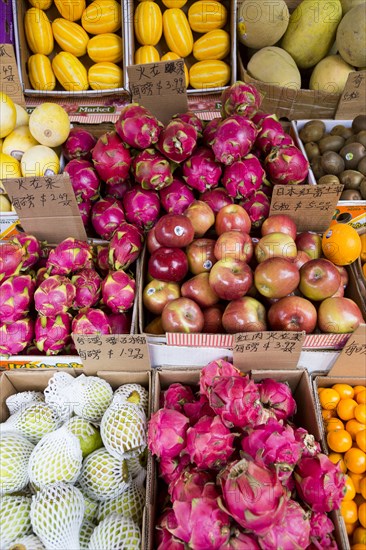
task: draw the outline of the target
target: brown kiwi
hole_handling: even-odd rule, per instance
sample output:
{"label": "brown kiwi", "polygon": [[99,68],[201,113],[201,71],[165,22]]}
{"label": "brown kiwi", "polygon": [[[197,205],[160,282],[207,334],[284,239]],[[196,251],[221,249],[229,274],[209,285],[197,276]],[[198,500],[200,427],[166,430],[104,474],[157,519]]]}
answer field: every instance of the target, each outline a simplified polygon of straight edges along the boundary
{"label": "brown kiwi", "polygon": [[360,172],[365,176],[366,176],[366,156],[364,156],[360,161],[357,166],[357,170]]}
{"label": "brown kiwi", "polygon": [[361,172],[354,170],[345,170],[339,175],[339,179],[342,184],[344,185],[345,189],[351,189],[358,190],[360,186],[362,180],[364,176]]}
{"label": "brown kiwi", "polygon": [[344,171],[345,165],[344,159],[337,153],[333,151],[326,151],[321,157],[321,166],[325,173],[326,174],[337,175]]}
{"label": "brown kiwi", "polygon": [[339,178],[335,175],[328,174],[323,176],[316,182],[320,185],[336,185],[340,184],[340,182]]}
{"label": "brown kiwi", "polygon": [[365,176],[361,182],[359,191],[360,191],[361,196],[363,200],[366,200],[366,178]]}
{"label": "brown kiwi", "polygon": [[318,143],[319,149],[321,154],[322,154],[326,151],[333,151],[337,152],[343,147],[345,143],[345,139],[341,136],[335,135],[330,135],[323,137]]}
{"label": "brown kiwi", "polygon": [[357,142],[357,136],[358,135],[354,134],[352,135],[348,138],[346,139],[345,144],[345,145],[349,145],[348,144]]}
{"label": "brown kiwi", "polygon": [[351,189],[346,189],[348,190],[345,190],[341,193],[340,200],[348,200],[357,201],[362,199],[361,194],[359,191]]}
{"label": "brown kiwi", "polygon": [[321,156],[318,156],[313,159],[311,163],[311,168],[314,174],[316,180],[318,181],[322,176],[326,175],[321,165]]}
{"label": "brown kiwi", "polygon": [[343,158],[345,162],[345,169],[356,169],[359,162],[366,154],[366,149],[362,144],[358,143],[353,143],[346,145],[341,149],[339,153]]}
{"label": "brown kiwi", "polygon": [[337,135],[342,137],[346,140],[347,139],[354,134],[351,128],[348,128],[342,125],[336,125],[330,130],[329,135]]}
{"label": "brown kiwi", "polygon": [[311,120],[305,124],[303,128],[300,130],[299,134],[300,138],[304,144],[313,141],[318,141],[324,136],[325,132],[325,125],[323,121],[319,120]]}
{"label": "brown kiwi", "polygon": [[360,114],[353,119],[352,123],[352,127],[353,131],[355,134],[361,131],[362,130],[366,130],[366,115],[364,114]]}
{"label": "brown kiwi", "polygon": [[366,130],[362,130],[357,134],[356,135],[356,140],[359,144],[360,143],[366,147]]}
{"label": "brown kiwi", "polygon": [[310,161],[317,156],[321,155],[320,154],[320,152],[318,144],[314,142],[309,142],[304,145],[304,146],[306,154],[309,160]]}

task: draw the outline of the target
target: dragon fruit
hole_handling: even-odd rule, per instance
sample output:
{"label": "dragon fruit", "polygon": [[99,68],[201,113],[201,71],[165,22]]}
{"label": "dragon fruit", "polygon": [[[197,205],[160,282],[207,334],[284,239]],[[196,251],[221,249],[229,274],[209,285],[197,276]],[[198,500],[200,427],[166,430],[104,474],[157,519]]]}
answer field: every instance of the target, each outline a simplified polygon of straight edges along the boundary
{"label": "dragon fruit", "polygon": [[230,538],[228,542],[220,547],[220,550],[260,550],[260,547],[257,541],[258,539],[251,535],[244,533],[235,527],[232,533]]}
{"label": "dragon fruit", "polygon": [[194,126],[180,120],[171,120],[161,133],[156,146],[158,150],[170,160],[177,163],[180,163],[187,159],[192,153],[196,146],[198,135]]}
{"label": "dragon fruit", "polygon": [[21,245],[13,242],[4,242],[0,244],[0,283],[5,280],[14,275],[18,274],[22,266],[24,251]]}
{"label": "dragon fruit", "polygon": [[284,488],[278,479],[275,472],[257,465],[254,461],[243,458],[228,464],[226,468],[219,473],[217,480],[222,488],[222,505],[242,528],[254,531],[258,535],[263,535],[282,517],[285,505],[288,498]]}
{"label": "dragon fruit", "polygon": [[206,125],[203,131],[203,144],[206,146],[211,146],[213,142],[217,128],[222,121],[223,120],[219,117],[220,118],[215,118],[209,121]]}
{"label": "dragon fruit", "polygon": [[159,462],[159,474],[162,479],[168,484],[173,483],[184,469],[189,465],[190,461],[189,457],[186,453],[181,456],[172,458],[171,457],[161,456]]}
{"label": "dragon fruit", "polygon": [[167,390],[163,392],[163,401],[162,406],[169,409],[174,409],[183,412],[183,408],[184,404],[194,402],[195,400],[192,390],[189,386],[185,386],[179,383],[171,384]]}
{"label": "dragon fruit", "polygon": [[264,112],[265,111],[258,110],[251,118],[251,119],[258,127],[262,120],[268,116],[269,116],[268,113]]}
{"label": "dragon fruit", "polygon": [[264,164],[267,175],[272,184],[299,184],[305,181],[309,170],[309,163],[301,151],[294,145],[289,145],[285,146],[280,146],[272,148],[270,152],[265,159]]}
{"label": "dragon fruit", "polygon": [[106,197],[112,197],[121,200],[126,192],[131,188],[131,182],[128,178],[126,180],[117,184],[105,184],[104,192]]}
{"label": "dragon fruit", "polygon": [[98,201],[93,205],[91,215],[91,221],[95,231],[102,238],[109,241],[113,233],[124,220],[125,218],[121,203],[116,199],[111,197],[107,197]]}
{"label": "dragon fruit", "polygon": [[132,320],[130,312],[124,312],[122,313],[114,313],[108,314],[108,318],[111,328],[112,334],[129,334],[131,329],[131,324]]}
{"label": "dragon fruit", "polygon": [[35,236],[24,233],[20,233],[13,237],[11,242],[21,246],[23,250],[23,259],[21,269],[24,270],[34,266],[38,261],[40,257],[41,253],[41,246],[39,241]]}
{"label": "dragon fruit", "polygon": [[223,359],[219,359],[221,360],[216,360],[209,363],[200,371],[200,394],[207,397],[213,385],[216,378],[221,377],[238,376],[242,376],[241,372],[229,362]]}
{"label": "dragon fruit", "polygon": [[230,165],[234,162],[243,158],[248,155],[255,141],[257,133],[257,129],[254,123],[249,120],[237,115],[233,115],[223,120],[217,128],[214,139],[212,143],[212,147],[216,160],[226,165]]}
{"label": "dragon fruit", "polygon": [[96,140],[92,134],[86,130],[82,128],[75,128],[70,129],[69,135],[65,143],[63,144],[62,149],[63,154],[67,160],[78,159],[84,159],[89,160],[91,157],[91,152],[96,143]]}
{"label": "dragon fruit", "polygon": [[337,550],[338,547],[334,539],[333,533],[334,529],[334,525],[330,518],[328,517],[326,513],[312,512],[310,519],[310,540],[312,544],[312,548],[322,550]]}
{"label": "dragon fruit", "polygon": [[189,424],[188,418],[178,411],[171,409],[161,409],[152,415],[148,425],[148,432],[147,436],[148,442],[148,447],[152,454],[156,455],[159,459],[161,457],[168,458],[174,458],[178,456],[185,447],[186,443],[186,434]]}
{"label": "dragon fruit", "polygon": [[97,246],[96,259],[96,263],[97,267],[101,272],[102,274],[106,274],[108,271],[110,266],[109,265],[109,248],[110,247],[102,245],[104,246],[99,245],[101,246]]}
{"label": "dragon fruit", "polygon": [[137,149],[145,149],[151,146],[157,142],[163,126],[146,108],[136,103],[131,103],[123,108],[115,126],[116,131],[122,140],[131,147]]}
{"label": "dragon fruit", "polygon": [[186,547],[184,543],[173,536],[167,529],[167,525],[175,525],[175,515],[172,509],[170,508],[165,510],[162,515],[158,518],[156,526],[157,531],[156,538],[156,542],[157,550],[185,550]]}
{"label": "dragon fruit", "polygon": [[200,395],[199,400],[194,402],[188,402],[183,405],[183,411],[185,415],[189,418],[191,425],[195,425],[198,420],[204,416],[215,416],[214,412],[211,408],[208,400],[205,395]]}
{"label": "dragon fruit", "polygon": [[296,410],[296,402],[293,397],[290,387],[286,383],[278,382],[270,378],[266,378],[259,384],[257,386],[259,390],[261,404],[270,410],[276,416],[277,420],[285,420],[295,414]]}
{"label": "dragon fruit", "polygon": [[111,327],[106,313],[99,309],[85,308],[78,313],[73,319],[71,328],[73,333],[82,334],[111,334]]}
{"label": "dragon fruit", "polygon": [[64,172],[68,173],[77,201],[82,202],[88,200],[95,200],[99,195],[100,179],[91,162],[87,160],[82,160],[74,159],[66,165]]}
{"label": "dragon fruit", "polygon": [[205,471],[201,471],[192,466],[188,466],[182,471],[168,487],[168,491],[170,495],[173,504],[175,500],[184,501],[191,501],[195,498],[198,498],[204,496],[208,496],[212,498],[217,498],[219,495],[213,483],[214,479],[211,473]]}
{"label": "dragon fruit", "polygon": [[81,202],[78,202],[78,207],[79,211],[84,227],[86,227],[89,225],[92,206],[92,202],[90,201],[85,201]]}
{"label": "dragon fruit", "polygon": [[198,138],[202,137],[203,127],[204,125],[202,120],[193,112],[187,111],[189,112],[174,115],[171,120],[177,120],[182,121],[193,126],[195,129],[197,133]]}
{"label": "dragon fruit", "polygon": [[78,309],[80,308],[91,307],[97,303],[100,297],[101,291],[101,284],[102,280],[99,274],[93,269],[87,268],[80,271],[71,278],[71,281],[74,285],[76,290],[76,294],[73,307]]}
{"label": "dragon fruit", "polygon": [[259,539],[260,546],[262,550],[272,550],[278,548],[282,550],[302,550],[308,547],[310,543],[310,524],[308,515],[304,510],[299,503],[288,499],[283,510],[281,519],[272,525],[267,533]]}
{"label": "dragon fruit", "polygon": [[160,202],[158,193],[152,190],[142,189],[140,186],[136,185],[126,192],[123,198],[123,204],[126,220],[144,231],[149,230],[156,222],[159,217],[160,209]]}
{"label": "dragon fruit", "polygon": [[252,227],[259,228],[263,224],[264,220],[268,217],[270,209],[270,200],[266,194],[262,190],[258,190],[253,193],[249,198],[241,200],[240,205],[245,209],[249,216],[251,221]]}
{"label": "dragon fruit", "polygon": [[193,426],[188,429],[186,446],[192,462],[196,464],[198,468],[218,470],[222,468],[228,461],[234,452],[234,447],[233,445],[236,434],[231,433],[230,429],[226,427],[219,416],[212,417],[208,416],[204,416]]}
{"label": "dragon fruit", "polygon": [[86,242],[75,239],[70,237],[64,240],[53,249],[50,252],[46,264],[46,266],[52,275],[68,275],[91,265],[92,259],[92,254],[90,245]]}
{"label": "dragon fruit", "polygon": [[0,323],[10,324],[24,317],[28,314],[32,302],[35,289],[35,282],[30,275],[15,275],[4,281],[0,286]]}
{"label": "dragon fruit", "polygon": [[216,188],[207,190],[199,196],[199,200],[207,203],[211,208],[216,215],[222,207],[233,203],[234,201],[232,197],[230,197],[226,189],[222,187],[218,187]]}
{"label": "dragon fruit", "polygon": [[168,186],[161,189],[159,193],[161,204],[164,209],[167,213],[178,214],[182,214],[187,208],[195,199],[193,192],[189,188],[183,181],[178,178],[174,177],[172,183]]}
{"label": "dragon fruit", "polygon": [[68,278],[60,275],[53,275],[44,280],[36,290],[34,294],[34,298],[35,308],[39,314],[48,317],[54,317],[61,313],[65,313],[72,307],[76,294],[76,288]]}
{"label": "dragon fruit", "polygon": [[255,142],[255,146],[260,152],[262,156],[266,156],[270,152],[273,147],[293,144],[293,140],[284,130],[276,115],[274,114],[265,116],[260,122],[258,126],[258,134]]}
{"label": "dragon fruit", "polygon": [[321,451],[321,447],[319,443],[315,440],[314,436],[305,429],[301,427],[294,427],[294,432],[296,440],[301,443],[302,447],[302,458],[307,457],[311,457],[320,453]]}
{"label": "dragon fruit", "polygon": [[111,131],[104,134],[99,138],[92,152],[92,159],[96,170],[100,178],[107,184],[117,184],[124,181],[128,178],[129,171],[132,159],[129,149],[124,144],[118,135],[115,131]]}
{"label": "dragon fruit", "polygon": [[184,163],[182,168],[183,178],[190,187],[197,190],[202,193],[207,189],[215,188],[218,185],[222,172],[220,164],[216,162],[215,157],[211,149],[207,147],[199,147]]}
{"label": "dragon fruit", "polygon": [[116,271],[110,271],[101,284],[103,303],[114,313],[119,313],[127,310],[132,307],[135,297],[136,284],[134,278],[121,270]]}
{"label": "dragon fruit", "polygon": [[154,149],[147,149],[137,154],[132,163],[131,170],[136,182],[144,189],[149,189],[158,191],[169,185],[173,180],[172,167],[170,163],[164,156]]}
{"label": "dragon fruit", "polygon": [[31,318],[27,317],[18,320],[10,324],[0,324],[0,355],[15,355],[23,351],[32,341],[34,333],[34,322]]}
{"label": "dragon fruit", "polygon": [[222,182],[229,195],[234,198],[249,198],[259,189],[265,177],[265,172],[258,158],[252,154],[248,154],[244,159],[237,161],[230,165],[225,167]]}
{"label": "dragon fruit", "polygon": [[237,81],[231,86],[227,88],[222,92],[221,99],[222,108],[221,109],[221,114],[223,118],[231,116],[235,114],[251,118],[258,110],[262,99],[258,90],[252,85],[241,81]]}
{"label": "dragon fruit", "polygon": [[143,242],[143,233],[135,226],[126,222],[119,224],[118,229],[114,232],[109,244],[109,251],[108,255],[109,261],[109,265],[116,270],[128,268],[138,257],[141,253]]}
{"label": "dragon fruit", "polygon": [[35,323],[35,344],[38,350],[49,355],[55,355],[64,349],[70,340],[71,326],[71,319],[69,314],[62,313],[54,317],[50,317],[38,316]]}
{"label": "dragon fruit", "polygon": [[302,458],[297,465],[294,472],[294,476],[296,489],[301,499],[310,506],[314,512],[327,512],[338,509],[345,493],[345,476],[340,470],[338,466],[333,464],[326,455],[320,453],[315,456]]}

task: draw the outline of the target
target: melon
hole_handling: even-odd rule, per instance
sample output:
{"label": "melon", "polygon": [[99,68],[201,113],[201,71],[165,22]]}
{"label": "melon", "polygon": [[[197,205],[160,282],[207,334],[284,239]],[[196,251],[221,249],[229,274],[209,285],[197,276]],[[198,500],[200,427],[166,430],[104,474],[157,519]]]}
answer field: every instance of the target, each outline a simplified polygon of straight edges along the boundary
{"label": "melon", "polygon": [[364,67],[366,63],[366,4],[364,3],[354,7],[344,15],[338,27],[336,37],[336,41],[339,53],[344,60],[351,65],[357,67]]}
{"label": "melon", "polygon": [[285,0],[245,0],[239,4],[238,11],[238,21],[237,28],[239,41],[248,47],[259,49],[267,46],[271,46],[280,40],[287,28],[289,20],[289,11]]}
{"label": "melon", "polygon": [[46,102],[37,106],[31,114],[29,120],[29,127],[32,134],[37,141],[41,144],[48,147],[57,147],[65,142],[70,132],[70,122],[68,114],[62,106],[54,103]]}
{"label": "melon", "polygon": [[268,84],[297,89],[301,89],[301,76],[295,62],[289,54],[284,50],[278,47],[273,46],[263,48],[256,52],[251,58],[247,66],[248,73],[254,78]]}
{"label": "melon", "polygon": [[339,55],[332,55],[326,57],[319,62],[314,68],[310,78],[309,88],[312,90],[320,91],[328,93],[341,94],[347,81],[349,74],[354,71],[354,67],[345,62]]}

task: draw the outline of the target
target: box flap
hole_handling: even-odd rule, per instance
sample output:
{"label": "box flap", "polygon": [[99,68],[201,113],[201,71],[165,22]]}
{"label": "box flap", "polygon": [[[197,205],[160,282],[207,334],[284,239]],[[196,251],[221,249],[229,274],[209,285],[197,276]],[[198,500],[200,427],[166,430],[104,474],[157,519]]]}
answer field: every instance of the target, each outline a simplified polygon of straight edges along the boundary
{"label": "box flap", "polygon": [[11,98],[17,104],[25,108],[25,101],[22,88],[19,77],[19,76],[14,49],[12,44],[0,44],[0,90]]}
{"label": "box flap", "polygon": [[350,376],[366,378],[366,324],[361,324],[350,336],[334,365],[327,375],[331,376]]}
{"label": "box flap", "polygon": [[340,98],[334,119],[346,119],[351,120],[361,113],[364,113],[366,102],[366,70],[363,71],[351,72],[348,77],[346,84]]}

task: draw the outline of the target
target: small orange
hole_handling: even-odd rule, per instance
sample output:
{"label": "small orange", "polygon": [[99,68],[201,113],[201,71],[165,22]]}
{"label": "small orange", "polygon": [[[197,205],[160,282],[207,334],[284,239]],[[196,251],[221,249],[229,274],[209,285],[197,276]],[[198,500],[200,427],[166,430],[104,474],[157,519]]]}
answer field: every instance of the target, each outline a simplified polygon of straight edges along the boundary
{"label": "small orange", "polygon": [[325,257],[337,265],[348,265],[352,263],[360,256],[362,247],[360,237],[357,231],[350,225],[337,223],[338,224],[333,225],[324,232],[322,240],[322,249]]}
{"label": "small orange", "polygon": [[328,456],[332,463],[337,465],[338,463],[339,468],[342,473],[346,473],[347,472],[347,468],[344,462],[343,458],[343,454],[334,452],[330,452]]}
{"label": "small orange", "polygon": [[[353,447],[346,451],[344,456],[344,460],[347,467],[351,472],[359,474],[364,474],[366,470],[366,454],[360,449]],[[340,433],[339,431],[335,432],[331,432],[327,435]]]}
{"label": "small orange", "polygon": [[357,521],[358,517],[358,512],[356,503],[352,500],[350,501],[342,501],[341,504],[340,508],[340,512],[343,518],[346,523],[354,523]]}
{"label": "small orange", "polygon": [[360,493],[361,491],[360,487],[360,483],[364,476],[364,474],[357,474],[350,471],[348,474],[351,477],[355,487],[356,493]]}
{"label": "small orange", "polygon": [[345,485],[346,490],[343,499],[345,501],[349,501],[354,499],[356,495],[356,492],[352,478],[346,474]]}
{"label": "small orange", "polygon": [[351,449],[352,445],[352,440],[351,436],[347,431],[343,429],[328,432],[327,437],[327,442],[330,449],[338,453],[343,453]]}
{"label": "small orange", "polygon": [[325,428],[327,432],[342,429],[344,429],[344,425],[343,423],[340,419],[336,418],[330,418],[329,420],[325,422]]}
{"label": "small orange", "polygon": [[355,400],[348,398],[340,400],[337,406],[337,412],[339,417],[343,420],[349,420],[353,418],[354,418],[354,410],[358,404]]}
{"label": "small orange", "polygon": [[354,409],[354,415],[357,421],[358,420],[360,423],[365,424],[366,424],[366,404],[364,403],[359,403]]}
{"label": "small orange", "polygon": [[356,442],[359,448],[364,452],[366,452],[366,429],[359,431],[356,435]]}
{"label": "small orange", "polygon": [[360,235],[361,245],[361,252],[360,256],[361,258],[361,262],[366,262],[366,233],[362,233],[364,234]]}
{"label": "small orange", "polygon": [[358,517],[359,521],[362,526],[362,527],[366,528],[366,502],[363,502],[358,508]]}
{"label": "small orange", "polygon": [[339,394],[341,399],[347,398],[351,398],[351,400],[354,396],[354,391],[353,387],[348,384],[340,383],[332,385],[332,389],[334,389]]}
{"label": "small orange", "polygon": [[364,385],[357,385],[353,387],[354,391],[354,396],[355,396],[360,392],[364,390],[366,390],[366,386]]}
{"label": "small orange", "polygon": [[323,420],[326,421],[337,416],[336,410],[330,410],[322,409],[321,413],[322,415]]}
{"label": "small orange", "polygon": [[366,544],[366,528],[361,527],[357,527],[353,534],[352,541],[354,544],[358,543],[362,544]]}
{"label": "small orange", "polygon": [[359,391],[356,395],[355,400],[356,398],[357,403],[362,404],[366,403],[366,389]]}
{"label": "small orange", "polygon": [[351,523],[345,523],[346,531],[348,535],[348,536],[352,536],[358,525],[358,522],[355,522]]}
{"label": "small orange", "polygon": [[364,263],[362,267],[362,270],[364,278],[366,279],[366,263]]}
{"label": "small orange", "polygon": [[352,419],[347,421],[345,428],[350,434],[353,440],[357,439],[356,438],[356,434],[360,431],[363,431],[365,428],[364,424],[363,424],[359,422],[355,419],[354,418]]}
{"label": "small orange", "polygon": [[356,543],[351,546],[351,550],[366,550],[366,544],[360,543]]}
{"label": "small orange", "polygon": [[364,499],[366,499],[366,476],[364,476],[360,481],[359,485],[360,491],[361,494]]}
{"label": "small orange", "polygon": [[322,408],[326,410],[332,410],[336,409],[337,406],[340,401],[340,396],[337,391],[331,388],[325,388],[319,395],[319,400]]}
{"label": "small orange", "polygon": [[322,387],[318,387],[317,390],[318,394],[319,394],[326,388]]}

